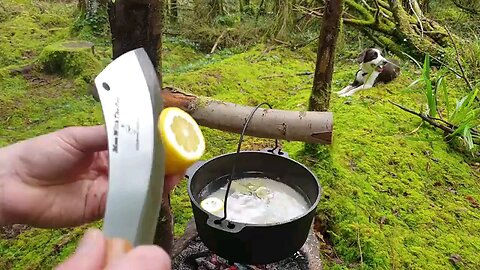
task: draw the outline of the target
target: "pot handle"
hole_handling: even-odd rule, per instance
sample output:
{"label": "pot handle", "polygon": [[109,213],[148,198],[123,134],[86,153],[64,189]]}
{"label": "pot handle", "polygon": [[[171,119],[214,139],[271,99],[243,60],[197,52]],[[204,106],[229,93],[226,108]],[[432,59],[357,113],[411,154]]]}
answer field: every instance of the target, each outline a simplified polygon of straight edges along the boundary
{"label": "pot handle", "polygon": [[260,150],[260,152],[265,152],[278,155],[281,156],[289,157],[288,153],[284,151],[283,152],[280,146],[279,148],[278,144],[275,148],[265,148]]}
{"label": "pot handle", "polygon": [[244,224],[226,220],[224,218],[223,220],[218,218],[219,217],[209,215],[208,219],[207,220],[207,225],[213,228],[229,233],[239,233],[246,225]]}
{"label": "pot handle", "polygon": [[196,171],[207,162],[203,160],[199,160],[190,166],[186,171],[185,176],[187,179],[191,179],[191,178]]}
{"label": "pot handle", "polygon": [[[243,129],[240,135],[239,141],[237,147],[237,153],[239,153],[241,149],[241,145],[243,141],[243,137],[247,128],[248,125],[253,117],[255,113],[262,105],[267,105],[270,109],[274,109],[273,108],[269,103],[265,102],[264,102],[257,105],[246,119],[246,121],[243,127]],[[275,147],[272,149],[264,149],[271,153],[275,153],[275,150],[279,149],[278,150],[278,154],[281,155],[284,153],[280,150],[278,139],[275,139]]]}
{"label": "pot handle", "polygon": [[[273,108],[269,103],[265,102],[258,104],[249,115],[246,119],[242,132],[241,132],[237,148],[236,154],[234,158],[232,169],[230,176],[228,180],[224,201],[224,216],[219,220],[216,221],[218,222],[222,222],[226,220],[227,218],[227,204],[228,196],[231,186],[232,180],[235,176],[235,173],[236,165],[238,161],[238,155],[240,152],[243,139],[246,130],[250,121],[253,117],[256,111],[263,105],[268,105],[271,110]],[[276,142],[275,148],[271,150],[271,153],[274,153],[275,149],[279,149],[278,143],[278,139],[275,139],[275,144]],[[231,223],[227,225],[231,226],[229,227],[236,227]]]}

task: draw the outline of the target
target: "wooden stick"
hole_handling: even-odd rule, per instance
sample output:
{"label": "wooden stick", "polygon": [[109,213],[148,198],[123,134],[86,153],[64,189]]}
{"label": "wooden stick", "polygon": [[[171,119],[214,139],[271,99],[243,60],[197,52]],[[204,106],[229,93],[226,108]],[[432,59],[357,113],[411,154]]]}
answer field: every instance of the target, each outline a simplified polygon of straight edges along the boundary
{"label": "wooden stick", "polygon": [[[254,136],[261,138],[280,139],[290,141],[300,141],[310,143],[331,144],[332,140],[333,118],[333,112],[307,111],[295,111],[272,109],[258,109],[253,117],[244,135]],[[206,97],[196,96],[184,93],[171,87],[166,87],[161,91],[164,107],[178,107],[187,112],[196,120],[199,125],[228,132],[241,133],[247,117],[253,111],[253,107],[215,100]]]}
{"label": "wooden stick", "polygon": [[394,102],[390,101],[388,101],[392,104],[405,111],[420,117],[423,120],[427,122],[433,126],[438,128],[449,134],[455,133],[454,132],[455,130],[449,127],[441,125],[442,124],[437,123],[437,122],[426,115],[422,113],[418,113],[403,106]]}
{"label": "wooden stick", "polygon": [[264,76],[259,76],[258,79],[265,79],[276,78],[290,76],[306,76],[314,74],[312,73],[314,72],[307,71],[305,72],[301,72],[293,74],[276,74]]}
{"label": "wooden stick", "polygon": [[224,36],[227,31],[227,28],[226,31],[225,29],[217,39],[215,43],[210,52],[210,54],[213,54],[216,49],[218,45],[218,44],[223,36]]}

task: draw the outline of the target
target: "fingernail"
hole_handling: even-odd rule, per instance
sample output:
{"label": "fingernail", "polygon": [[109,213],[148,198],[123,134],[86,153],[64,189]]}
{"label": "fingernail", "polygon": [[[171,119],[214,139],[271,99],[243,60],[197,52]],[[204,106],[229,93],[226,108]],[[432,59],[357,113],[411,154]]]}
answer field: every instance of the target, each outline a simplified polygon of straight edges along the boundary
{"label": "fingernail", "polygon": [[89,229],[85,234],[83,238],[77,248],[77,252],[82,253],[90,251],[94,249],[100,245],[100,242],[103,236],[100,230],[96,229]]}

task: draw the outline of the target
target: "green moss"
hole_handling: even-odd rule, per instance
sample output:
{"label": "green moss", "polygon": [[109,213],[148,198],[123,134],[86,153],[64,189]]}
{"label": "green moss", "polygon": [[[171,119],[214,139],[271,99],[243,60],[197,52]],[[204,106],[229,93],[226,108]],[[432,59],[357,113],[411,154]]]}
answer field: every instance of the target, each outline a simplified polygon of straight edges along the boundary
{"label": "green moss", "polygon": [[190,43],[186,41],[173,38],[168,38],[163,41],[162,52],[162,71],[165,73],[170,73],[175,71],[180,68],[184,68],[185,66],[193,63],[201,59],[205,56],[196,50],[195,45]]}
{"label": "green moss", "polygon": [[44,1],[37,1],[33,5],[31,1],[8,0],[4,0],[1,5],[9,14],[4,21],[0,20],[0,60],[0,68],[7,66],[26,64],[32,61],[41,51],[46,45],[67,37],[69,31],[66,27],[71,21],[71,11],[75,4],[59,3],[52,3]]}
{"label": "green moss", "polygon": [[[474,41],[478,39],[478,33],[480,33],[479,16],[468,12],[456,7],[453,1],[445,1],[444,0],[440,1],[430,2],[430,10],[427,14],[427,16],[440,23],[449,27],[450,31],[456,35],[469,40]],[[468,8],[475,8],[475,2],[478,8],[478,2],[472,1]],[[469,3],[467,2],[459,2],[462,3]]]}
{"label": "green moss", "polygon": [[[94,223],[70,229],[31,229],[24,232],[19,235],[13,240],[4,240],[0,241],[1,258],[6,262],[15,262],[10,269],[51,269],[60,263],[74,251],[79,240],[88,226],[100,228],[99,223]],[[7,269],[2,267],[0,263],[0,269]]]}
{"label": "green moss", "polygon": [[[479,178],[465,160],[463,155],[444,141],[441,132],[425,125],[416,130],[420,123],[419,119],[402,111],[387,102],[391,100],[421,111],[425,102],[422,93],[415,90],[407,92],[402,90],[419,75],[405,64],[400,77],[392,83],[361,92],[350,98],[342,98],[332,95],[331,109],[334,113],[334,136],[332,145],[319,147],[315,152],[305,152],[303,142],[281,142],[285,150],[294,158],[305,164],[315,172],[323,188],[322,198],[317,211],[320,218],[327,224],[325,238],[332,242],[335,253],[344,263],[338,264],[323,256],[325,269],[388,269],[449,269],[453,267],[449,260],[450,255],[459,254],[463,261],[457,265],[457,269],[476,269],[480,263],[479,211],[468,201],[467,195],[479,201],[480,187]],[[314,70],[315,44],[295,52],[280,48],[264,54],[266,46],[257,46],[243,53],[231,50],[221,50],[212,56],[198,53],[195,46],[178,40],[166,39],[164,43],[164,84],[176,86],[189,92],[246,105],[256,105],[266,100],[278,109],[302,110],[306,108],[313,77],[294,74]],[[58,68],[64,76],[56,74],[46,75],[35,70],[25,76],[14,76],[0,68],[0,146],[73,125],[95,125],[103,122],[101,108],[74,80],[82,80],[83,71],[74,66],[91,67],[74,61],[72,69],[69,64]],[[13,10],[15,15],[0,21],[0,67],[30,63],[37,58],[47,45],[69,39],[71,18],[55,14],[71,14],[73,5],[43,1],[5,0],[0,6]],[[31,229],[12,239],[0,239],[0,269],[50,269],[72,253],[86,226],[73,229],[45,230]],[[207,143],[205,159],[236,150],[239,135],[201,127]],[[175,218],[175,236],[180,236],[192,213],[185,180],[172,193],[172,205]],[[332,88],[335,92],[350,82],[358,65],[339,62],[336,66]],[[272,145],[274,141],[246,136],[241,149],[258,149]],[[450,92],[456,97],[463,95],[463,85],[456,77],[448,78]],[[103,66],[108,63],[109,47],[96,46],[96,51],[101,53]],[[353,44],[339,55],[354,56]],[[101,222],[88,226],[101,226]]]}
{"label": "green moss", "polygon": [[[480,239],[473,228],[479,225],[479,214],[465,198],[470,195],[476,197],[480,191],[477,178],[462,155],[448,147],[440,132],[426,126],[411,134],[420,123],[419,119],[390,105],[388,99],[404,104],[417,109],[424,101],[420,93],[401,94],[400,90],[414,77],[404,68],[403,76],[390,85],[382,86],[362,92],[352,98],[343,99],[333,96],[331,109],[334,113],[335,132],[333,144],[330,148],[331,161],[326,166],[324,157],[305,157],[299,151],[296,157],[314,168],[324,188],[324,195],[319,207],[319,214],[331,224],[329,233],[334,243],[335,248],[347,265],[359,262],[362,255],[364,268],[371,269],[402,268],[437,269],[447,269],[451,267],[449,256],[460,253],[463,259],[463,269],[473,268],[480,263],[475,254],[478,250],[470,245],[478,246]],[[334,81],[342,80],[347,72],[335,72]],[[344,69],[339,65],[338,70]]]}
{"label": "green moss", "polygon": [[242,54],[237,54],[218,62],[214,62],[202,69],[190,72],[175,74],[166,74],[164,78],[165,84],[176,86],[193,93],[214,97],[221,100],[246,104],[251,105],[256,105],[266,100],[276,107],[281,106],[281,102],[283,98],[296,94],[299,90],[305,88],[307,83],[311,82],[311,78],[307,76],[296,76],[295,73],[306,71],[312,71],[314,68],[314,62],[305,62],[304,58],[286,50],[280,49],[274,54],[263,54],[264,48],[260,46]]}
{"label": "green moss", "polygon": [[[465,197],[470,195],[476,198],[480,192],[477,178],[461,154],[448,146],[440,132],[425,125],[416,132],[412,133],[420,123],[419,119],[400,110],[389,103],[389,99],[419,110],[425,102],[421,92],[407,92],[402,89],[417,77],[409,66],[404,66],[401,77],[391,84],[379,86],[346,99],[333,96],[331,109],[334,113],[334,145],[320,148],[319,153],[307,155],[303,150],[303,144],[298,142],[284,143],[285,150],[314,169],[325,190],[317,213],[331,225],[328,230],[336,252],[345,262],[343,267],[327,261],[327,268],[340,269],[351,264],[370,269],[399,268],[442,269],[452,267],[448,257],[459,253],[463,259],[463,268],[467,269],[480,263],[475,256],[476,248],[480,243],[473,228],[479,225],[478,219],[479,215]],[[181,74],[166,75],[165,82],[198,94],[207,95],[217,99],[251,105],[264,101],[270,102],[277,108],[304,110],[310,92],[311,78],[295,76],[273,77],[267,80],[260,77],[278,74],[291,74],[313,69],[313,62],[291,52],[280,50],[271,53],[256,61],[264,48],[259,48],[209,65],[204,68]],[[209,147],[206,157],[227,152],[234,151],[239,136],[203,128]],[[349,83],[355,71],[355,66],[338,63],[334,78],[334,92]],[[452,95],[459,96],[462,90],[455,87],[460,83],[451,78]],[[259,142],[252,143],[245,142],[245,149],[254,148]],[[183,210],[187,218],[191,216],[190,210]],[[268,144],[268,140],[259,140],[260,144]],[[186,195],[186,191],[179,191],[178,196]],[[462,233],[456,229],[460,222]]]}
{"label": "green moss", "polygon": [[100,72],[102,67],[101,63],[92,53],[89,42],[81,41],[70,41],[68,42],[60,42],[48,46],[43,50],[38,59],[39,64],[43,69],[44,72],[58,74],[70,78],[75,78],[88,84],[92,80],[94,76]]}

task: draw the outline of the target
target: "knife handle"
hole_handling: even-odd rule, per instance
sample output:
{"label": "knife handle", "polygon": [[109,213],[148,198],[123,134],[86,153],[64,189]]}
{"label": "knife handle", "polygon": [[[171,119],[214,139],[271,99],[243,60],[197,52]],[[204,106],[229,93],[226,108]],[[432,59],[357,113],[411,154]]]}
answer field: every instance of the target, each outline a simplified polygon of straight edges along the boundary
{"label": "knife handle", "polygon": [[117,261],[120,256],[128,252],[133,248],[132,244],[128,241],[124,239],[118,238],[111,238],[107,239],[107,248],[106,261],[105,268],[106,268],[111,264],[116,261]]}

